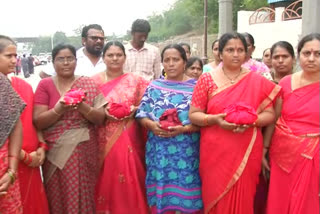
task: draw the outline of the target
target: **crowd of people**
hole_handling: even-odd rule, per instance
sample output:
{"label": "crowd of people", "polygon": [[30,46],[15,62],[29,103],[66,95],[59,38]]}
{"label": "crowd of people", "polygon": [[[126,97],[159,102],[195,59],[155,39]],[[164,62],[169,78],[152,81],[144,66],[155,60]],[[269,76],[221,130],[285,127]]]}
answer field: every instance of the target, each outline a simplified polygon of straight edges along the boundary
{"label": "crowd of people", "polygon": [[[296,54],[291,44],[285,41],[279,41],[263,52],[262,63],[251,58],[255,48],[253,35],[246,33],[226,33],[212,43],[213,61],[205,65],[200,58],[192,55],[189,43],[169,44],[161,50],[146,42],[151,28],[147,20],[139,19],[133,22],[131,31],[132,39],[126,46],[118,41],[105,41],[104,32],[100,25],[94,24],[85,26],[82,31],[82,47],[78,50],[68,44],[59,44],[52,49],[52,65],[40,74],[42,78],[34,94],[27,81],[11,75],[18,68],[16,43],[9,37],[0,34],[0,213],[61,214],[65,213],[144,214],[172,214],[176,213],[209,214],[275,214],[279,213],[298,214],[319,214],[319,122],[320,56],[320,33],[312,33],[303,37],[299,42]],[[300,65],[301,70],[295,72],[296,60]]]}

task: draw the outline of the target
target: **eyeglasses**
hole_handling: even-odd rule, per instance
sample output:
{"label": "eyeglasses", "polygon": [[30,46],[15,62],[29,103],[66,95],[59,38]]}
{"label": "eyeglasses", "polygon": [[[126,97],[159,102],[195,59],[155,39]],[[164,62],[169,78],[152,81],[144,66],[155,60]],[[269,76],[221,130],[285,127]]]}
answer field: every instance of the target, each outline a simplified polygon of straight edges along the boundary
{"label": "eyeglasses", "polygon": [[88,36],[86,37],[94,41],[98,41],[99,40],[103,41],[106,39],[104,37],[94,36]]}
{"label": "eyeglasses", "polygon": [[314,52],[310,51],[305,51],[301,52],[302,55],[307,58],[311,56],[313,53],[314,57],[319,58],[320,56],[320,51],[312,51]]}
{"label": "eyeglasses", "polygon": [[60,64],[67,62],[67,63],[71,63],[75,61],[77,59],[74,57],[71,56],[67,57],[57,57],[54,61],[58,63],[62,63]]}

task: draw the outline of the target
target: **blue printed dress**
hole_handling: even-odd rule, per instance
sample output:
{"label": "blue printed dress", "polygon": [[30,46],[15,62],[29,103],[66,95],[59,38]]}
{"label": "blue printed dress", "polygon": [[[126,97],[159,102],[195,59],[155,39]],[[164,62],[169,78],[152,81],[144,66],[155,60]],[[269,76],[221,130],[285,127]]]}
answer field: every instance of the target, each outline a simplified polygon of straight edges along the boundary
{"label": "blue printed dress", "polygon": [[[158,214],[171,210],[177,210],[187,214],[201,210],[203,206],[201,198],[201,185],[198,167],[199,167],[199,132],[181,134],[170,138],[164,138],[154,135],[150,130],[148,133],[148,140],[146,146],[146,157],[147,173],[146,182],[148,202],[149,206],[156,206]],[[193,79],[183,82],[179,82],[159,79],[152,82],[148,87],[143,97],[135,118],[148,118],[154,121],[158,121],[163,112],[167,109],[176,108],[178,112],[178,116],[183,125],[187,125],[191,123],[188,117],[188,112],[193,91],[196,81]]]}

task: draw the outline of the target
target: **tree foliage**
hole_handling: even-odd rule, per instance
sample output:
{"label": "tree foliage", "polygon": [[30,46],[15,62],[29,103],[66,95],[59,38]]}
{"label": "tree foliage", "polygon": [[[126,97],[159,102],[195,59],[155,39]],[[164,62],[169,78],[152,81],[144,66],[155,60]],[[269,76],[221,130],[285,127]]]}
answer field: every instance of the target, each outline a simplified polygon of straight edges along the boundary
{"label": "tree foliage", "polygon": [[[168,39],[173,36],[184,34],[191,31],[199,33],[203,32],[204,22],[204,0],[177,0],[171,8],[161,14],[154,14],[147,18],[150,23],[152,30],[149,35],[149,41],[155,42]],[[242,10],[255,10],[259,8],[264,6],[268,6],[267,0],[233,0],[233,28],[236,29],[237,27],[237,11]],[[218,0],[208,0],[208,33],[217,33],[219,24],[219,5]]]}
{"label": "tree foliage", "polygon": [[62,43],[66,44],[70,44],[74,46],[75,48],[79,48],[82,46],[81,41],[81,36],[79,36],[67,37],[65,33],[60,31],[58,31],[52,36],[43,36],[38,38],[38,40],[31,45],[32,50],[32,54],[37,55],[39,55],[39,53],[49,53],[51,52],[53,47],[57,45]]}

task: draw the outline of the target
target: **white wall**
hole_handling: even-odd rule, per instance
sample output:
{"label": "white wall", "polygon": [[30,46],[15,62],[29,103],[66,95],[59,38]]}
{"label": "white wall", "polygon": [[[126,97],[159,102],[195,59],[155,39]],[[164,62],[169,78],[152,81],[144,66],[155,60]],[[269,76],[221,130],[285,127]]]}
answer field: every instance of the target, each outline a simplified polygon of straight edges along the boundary
{"label": "white wall", "polygon": [[299,19],[287,21],[282,21],[281,18],[284,8],[276,8],[275,22],[254,24],[250,25],[249,22],[249,18],[255,11],[238,11],[238,29],[237,31],[241,33],[246,32],[250,33],[255,39],[255,44],[256,48],[253,54],[253,58],[262,58],[262,54],[265,49],[270,47],[276,42],[282,40],[287,41],[292,44],[296,52],[297,45],[301,34],[302,28],[302,19]]}

